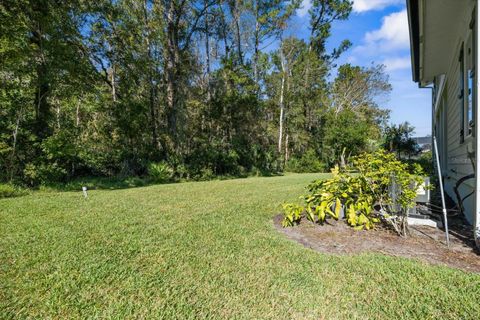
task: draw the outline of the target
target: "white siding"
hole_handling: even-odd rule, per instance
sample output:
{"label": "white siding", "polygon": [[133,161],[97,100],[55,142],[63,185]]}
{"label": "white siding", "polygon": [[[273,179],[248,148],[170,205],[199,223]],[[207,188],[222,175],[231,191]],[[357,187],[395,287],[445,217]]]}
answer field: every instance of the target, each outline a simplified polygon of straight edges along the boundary
{"label": "white siding", "polygon": [[[460,50],[460,45],[463,40],[459,38],[458,46],[452,47],[450,72],[446,75],[447,81],[444,91],[444,101],[446,102],[440,110],[443,114],[436,117],[441,120],[441,116],[446,117],[446,133],[443,137],[441,134],[442,130],[437,130],[437,139],[440,145],[439,147],[440,151],[445,150],[447,154],[445,168],[443,172],[445,179],[445,189],[451,198],[456,200],[456,196],[454,192],[454,186],[459,179],[474,172],[474,169],[472,165],[473,149],[475,145],[473,137],[467,137],[463,143],[460,140],[461,120],[461,114],[463,106],[462,99],[459,99],[460,91],[460,64],[458,61]],[[465,212],[466,218],[471,222],[473,221],[474,205],[474,198],[471,196],[464,201]],[[463,198],[474,190],[474,179],[470,179],[461,184],[459,190],[462,197]],[[437,120],[437,128],[441,125],[441,121]],[[465,35],[469,27],[465,26]]]}

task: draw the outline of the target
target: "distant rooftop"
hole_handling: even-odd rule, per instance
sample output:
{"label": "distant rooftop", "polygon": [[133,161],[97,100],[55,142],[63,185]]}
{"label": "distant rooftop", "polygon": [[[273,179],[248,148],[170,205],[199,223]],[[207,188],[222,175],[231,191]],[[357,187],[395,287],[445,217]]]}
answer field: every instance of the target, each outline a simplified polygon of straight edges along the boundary
{"label": "distant rooftop", "polygon": [[431,144],[432,142],[432,137],[430,136],[427,136],[423,137],[413,137],[414,140],[420,145]]}

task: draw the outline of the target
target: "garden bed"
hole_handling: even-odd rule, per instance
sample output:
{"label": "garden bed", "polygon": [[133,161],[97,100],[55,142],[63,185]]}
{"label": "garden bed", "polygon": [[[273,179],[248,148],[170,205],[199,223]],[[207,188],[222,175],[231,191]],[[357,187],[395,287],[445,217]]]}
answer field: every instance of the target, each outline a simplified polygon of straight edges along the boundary
{"label": "garden bed", "polygon": [[402,238],[392,231],[381,227],[368,231],[356,231],[343,222],[330,219],[324,224],[320,225],[305,221],[294,227],[282,228],[283,215],[278,215],[274,217],[275,227],[289,238],[309,248],[323,253],[340,254],[358,254],[368,252],[374,252],[393,256],[417,259],[430,264],[444,265],[470,272],[480,273],[480,254],[475,248],[468,230],[462,227],[462,223],[454,224],[450,234],[450,249],[445,246],[445,235],[443,231],[432,227],[410,226],[411,235],[406,238]]}

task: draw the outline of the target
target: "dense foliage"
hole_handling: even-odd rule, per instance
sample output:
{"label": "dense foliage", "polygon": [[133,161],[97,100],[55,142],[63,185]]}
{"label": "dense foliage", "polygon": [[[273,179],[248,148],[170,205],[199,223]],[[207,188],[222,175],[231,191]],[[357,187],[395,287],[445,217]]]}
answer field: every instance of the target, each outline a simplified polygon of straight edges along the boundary
{"label": "dense foliage", "polygon": [[[5,0],[0,3],[0,166],[0,181],[18,183],[31,186],[53,182],[66,182],[78,177],[142,176],[155,171],[150,163],[161,163],[172,169],[174,177],[206,179],[218,175],[242,175],[254,172],[259,174],[287,169],[295,171],[318,171],[345,160],[345,156],[354,155],[367,150],[378,140],[388,114],[379,108],[378,101],[391,90],[382,66],[361,67],[346,65],[336,68],[335,61],[351,44],[344,40],[330,53],[326,48],[334,21],[348,19],[352,6],[349,0],[313,1],[310,12],[310,38],[283,37],[301,1],[275,0],[226,1],[222,0],[187,1],[169,0],[80,0],[66,1],[44,0]],[[266,47],[273,42],[279,48],[272,52]],[[347,145],[350,154],[341,153]]]}
{"label": "dense foliage", "polygon": [[410,159],[411,157],[419,154],[421,150],[418,144],[412,136],[414,132],[414,127],[407,122],[405,122],[400,124],[387,126],[385,129],[384,138],[384,148],[391,152],[395,152],[400,159],[401,157]]}
{"label": "dense foliage", "polygon": [[374,153],[364,154],[353,158],[350,171],[341,170],[337,167],[332,170],[333,175],[331,179],[314,181],[308,186],[309,194],[303,197],[305,205],[301,206],[294,204],[284,204],[284,226],[291,226],[299,223],[303,216],[313,222],[324,223],[327,218],[339,219],[342,212],[347,223],[358,230],[365,229],[371,229],[381,221],[393,226],[401,234],[405,234],[407,210],[414,205],[417,189],[423,181],[422,176],[422,169],[417,165],[410,166],[406,163],[397,160],[394,154],[380,150]]}
{"label": "dense foliage", "polygon": [[150,163],[148,167],[148,173],[151,178],[156,182],[161,183],[163,183],[171,181],[174,175],[174,170],[165,162],[161,162],[157,163]]}

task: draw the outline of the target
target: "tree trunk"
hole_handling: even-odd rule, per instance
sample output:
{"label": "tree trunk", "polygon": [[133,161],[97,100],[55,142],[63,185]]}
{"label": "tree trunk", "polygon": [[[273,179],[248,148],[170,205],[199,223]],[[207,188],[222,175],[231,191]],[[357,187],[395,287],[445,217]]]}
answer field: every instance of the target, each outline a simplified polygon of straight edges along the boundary
{"label": "tree trunk", "polygon": [[18,133],[20,125],[21,118],[23,115],[23,108],[20,108],[20,110],[18,113],[16,121],[15,127],[12,134],[13,141],[12,146],[12,151],[10,159],[10,181],[13,181],[13,178],[15,173],[14,166],[16,151]]}
{"label": "tree trunk", "polygon": [[[209,11],[206,12],[205,21],[205,41],[206,71],[206,81],[207,97],[207,101],[210,102],[211,98],[210,79],[210,75],[211,71],[210,68],[210,56],[209,29]],[[203,5],[207,6],[208,2],[205,0]]]}
{"label": "tree trunk", "polygon": [[288,161],[289,159],[289,151],[288,147],[289,139],[289,135],[290,134],[286,133],[285,144],[285,166]]}
{"label": "tree trunk", "polygon": [[151,122],[152,138],[152,143],[155,150],[160,150],[160,146],[158,136],[157,114],[156,109],[156,100],[155,98],[156,94],[156,90],[153,83],[152,78],[149,79],[150,84],[149,101],[149,105]]}
{"label": "tree trunk", "polygon": [[36,109],[35,118],[35,127],[36,135],[42,140],[50,135],[49,121],[51,117],[51,111],[50,106],[47,100],[48,95],[50,91],[50,86],[47,79],[47,68],[45,64],[41,63],[37,68],[37,85],[35,95],[35,111]]}
{"label": "tree trunk", "polygon": [[115,75],[116,71],[115,64],[112,64],[111,71],[111,81],[110,79],[111,84],[111,88],[112,100],[114,103],[114,105],[117,101],[116,83],[115,77],[117,76]]}
{"label": "tree trunk", "polygon": [[177,131],[178,97],[177,82],[178,78],[177,75],[178,71],[177,67],[179,58],[177,39],[177,32],[175,22],[176,13],[174,1],[171,1],[167,13],[167,45],[165,73],[166,77],[166,111],[168,132],[173,143],[173,148],[176,149],[177,145],[177,137],[178,133]]}
{"label": "tree trunk", "polygon": [[283,55],[281,48],[280,51],[281,58],[282,74],[281,84],[280,95],[280,99],[279,103],[280,107],[279,128],[278,150],[278,151],[281,155],[282,149],[283,130],[284,110],[285,112],[284,104],[285,78],[287,73],[286,72],[285,59]]}
{"label": "tree trunk", "polygon": [[76,118],[75,127],[79,127],[80,121],[80,100],[78,100],[76,106]]}
{"label": "tree trunk", "polygon": [[254,51],[253,67],[254,71],[254,78],[255,84],[259,87],[258,65],[259,53],[259,47],[260,27],[258,19],[258,8],[256,8],[255,30]]}
{"label": "tree trunk", "polygon": [[149,95],[149,105],[151,126],[152,142],[155,151],[160,151],[160,146],[158,136],[157,112],[156,107],[156,85],[154,81],[154,73],[152,64],[154,59],[153,58],[151,45],[150,41],[151,31],[150,33],[148,14],[148,2],[149,1],[145,0],[143,10],[144,8],[144,22],[146,30],[146,42],[148,59],[149,65],[148,69]]}
{"label": "tree trunk", "polygon": [[228,60],[229,56],[229,50],[227,33],[227,26],[225,17],[225,13],[222,6],[221,5],[219,6],[221,15],[220,14],[221,20],[221,25],[222,37],[224,44],[225,54],[225,56]]}
{"label": "tree trunk", "polygon": [[36,48],[37,52],[36,59],[37,63],[36,68],[36,84],[34,104],[35,110],[35,124],[34,128],[37,136],[41,141],[51,134],[49,123],[51,116],[51,109],[47,99],[50,92],[49,70],[48,69],[44,46],[46,38],[44,31],[44,25],[45,21],[48,17],[48,5],[43,1],[36,1],[31,1],[32,13],[31,21],[32,27],[30,41]]}
{"label": "tree trunk", "polygon": [[240,11],[238,7],[240,5],[235,0],[235,4],[233,8],[233,14],[235,29],[237,50],[238,59],[240,64],[243,65],[243,56],[241,42],[240,20]]}
{"label": "tree trunk", "polygon": [[56,115],[55,113],[56,119],[56,126],[59,131],[61,129],[60,116],[60,102],[56,99],[54,100],[56,107],[55,106]]}

